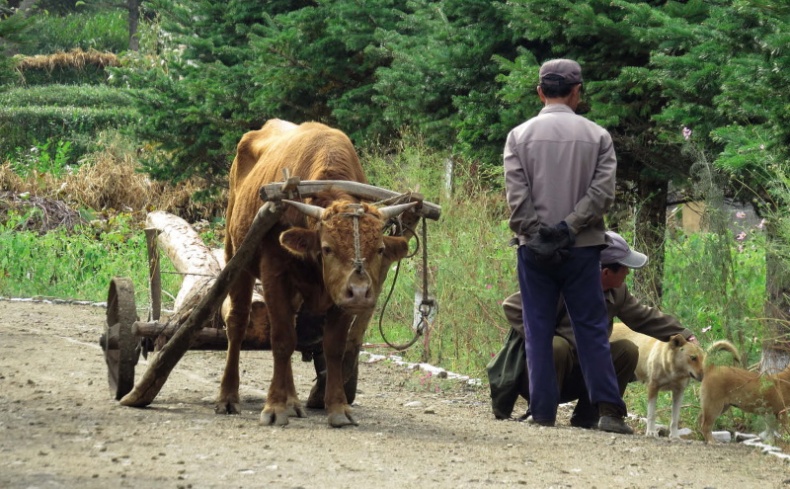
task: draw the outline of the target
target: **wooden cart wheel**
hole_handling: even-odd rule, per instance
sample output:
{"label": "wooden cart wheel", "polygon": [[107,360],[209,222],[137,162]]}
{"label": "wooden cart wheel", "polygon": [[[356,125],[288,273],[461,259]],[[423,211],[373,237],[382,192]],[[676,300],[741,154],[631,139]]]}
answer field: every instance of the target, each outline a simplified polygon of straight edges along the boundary
{"label": "wooden cart wheel", "polygon": [[108,368],[108,378],[110,391],[118,401],[134,388],[134,371],[139,357],[141,346],[133,331],[133,325],[137,320],[133,283],[128,277],[116,277],[111,280],[107,302],[107,320],[103,342],[105,357]]}

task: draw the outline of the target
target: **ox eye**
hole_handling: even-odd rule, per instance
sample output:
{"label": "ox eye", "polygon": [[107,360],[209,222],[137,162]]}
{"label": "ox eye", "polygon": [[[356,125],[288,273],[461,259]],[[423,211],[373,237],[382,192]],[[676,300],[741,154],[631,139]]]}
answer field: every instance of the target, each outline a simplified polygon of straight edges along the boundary
{"label": "ox eye", "polygon": [[696,355],[692,355],[691,358],[692,361],[697,361],[697,357]]}
{"label": "ox eye", "polygon": [[323,255],[325,256],[331,254],[332,250],[329,246],[322,246],[321,250]]}
{"label": "ox eye", "polygon": [[383,255],[386,247],[382,246],[378,248],[377,252],[379,255]]}

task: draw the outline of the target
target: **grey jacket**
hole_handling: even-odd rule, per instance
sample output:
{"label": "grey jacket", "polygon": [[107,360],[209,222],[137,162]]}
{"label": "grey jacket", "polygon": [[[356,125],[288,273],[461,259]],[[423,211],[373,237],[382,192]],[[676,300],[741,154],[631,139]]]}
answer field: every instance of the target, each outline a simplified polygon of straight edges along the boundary
{"label": "grey jacket", "polygon": [[543,108],[538,115],[511,130],[504,149],[504,168],[507,198],[511,212],[510,227],[519,238],[520,244],[525,244],[541,223],[552,226],[564,220],[576,237],[576,246],[592,246],[605,244],[605,231],[603,217],[613,202],[615,190],[616,158],[610,134],[602,127],[577,114],[568,106],[561,104],[551,104]]}

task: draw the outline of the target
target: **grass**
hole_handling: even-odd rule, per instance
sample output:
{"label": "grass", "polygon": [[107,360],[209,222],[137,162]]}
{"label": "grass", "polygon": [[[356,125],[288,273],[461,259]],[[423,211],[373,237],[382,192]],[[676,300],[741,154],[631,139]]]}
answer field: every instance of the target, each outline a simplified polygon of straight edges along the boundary
{"label": "grass", "polygon": [[[147,248],[143,232],[132,225],[128,215],[119,214],[110,219],[105,230],[86,225],[80,225],[70,230],[61,228],[43,234],[33,231],[15,229],[18,223],[27,220],[29,216],[13,215],[0,228],[0,296],[18,297],[65,298],[98,302],[106,300],[110,281],[114,276],[130,277],[135,285],[135,302],[142,308],[147,308],[149,304]],[[163,289],[175,295],[180,287],[180,278],[173,274],[174,270],[171,264],[165,260],[162,266]]]}

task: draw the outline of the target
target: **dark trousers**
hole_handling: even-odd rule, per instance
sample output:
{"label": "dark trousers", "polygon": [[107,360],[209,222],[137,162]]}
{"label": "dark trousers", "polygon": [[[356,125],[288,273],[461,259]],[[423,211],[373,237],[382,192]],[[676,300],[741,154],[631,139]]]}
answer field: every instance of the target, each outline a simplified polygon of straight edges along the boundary
{"label": "dark trousers", "polygon": [[554,265],[544,264],[536,261],[533,253],[522,245],[518,250],[518,275],[524,313],[525,342],[529,382],[530,410],[535,420],[541,422],[554,422],[560,398],[552,348],[556,321],[556,306],[562,293],[575,335],[580,369],[592,404],[608,410],[607,414],[625,415],[626,408],[619,391],[608,340],[608,316],[601,285],[600,247],[582,247],[570,249],[568,257],[562,263]]}
{"label": "dark trousers", "polygon": [[[599,412],[598,408],[591,401],[586,386],[578,359],[570,344],[563,338],[555,336],[553,342],[553,350],[555,369],[557,373],[560,404],[578,399],[573,416],[586,421],[597,419]],[[638,361],[638,347],[629,340],[619,340],[610,343],[611,358],[615,371],[620,397],[622,397],[629,382],[635,379],[634,374]],[[528,382],[528,376],[525,372],[525,382]]]}

